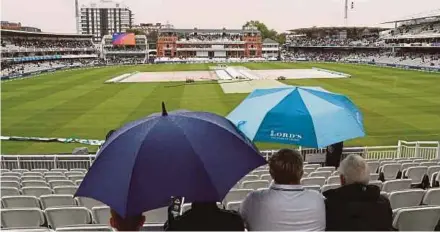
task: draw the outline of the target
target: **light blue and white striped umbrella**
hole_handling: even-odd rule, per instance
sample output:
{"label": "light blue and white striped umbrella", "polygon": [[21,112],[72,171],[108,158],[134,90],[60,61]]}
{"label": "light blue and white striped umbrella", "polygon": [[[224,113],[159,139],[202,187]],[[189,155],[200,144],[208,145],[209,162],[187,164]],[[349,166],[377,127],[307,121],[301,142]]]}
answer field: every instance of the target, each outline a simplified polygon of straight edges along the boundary
{"label": "light blue and white striped umbrella", "polygon": [[227,116],[248,138],[255,142],[267,142],[299,145],[307,147],[321,148],[332,144],[351,139],[365,136],[365,131],[363,125],[363,117],[360,111],[348,97],[335,93],[330,92],[320,87],[302,87],[288,86],[288,87],[265,89],[258,89],[254,91],[238,106]]}

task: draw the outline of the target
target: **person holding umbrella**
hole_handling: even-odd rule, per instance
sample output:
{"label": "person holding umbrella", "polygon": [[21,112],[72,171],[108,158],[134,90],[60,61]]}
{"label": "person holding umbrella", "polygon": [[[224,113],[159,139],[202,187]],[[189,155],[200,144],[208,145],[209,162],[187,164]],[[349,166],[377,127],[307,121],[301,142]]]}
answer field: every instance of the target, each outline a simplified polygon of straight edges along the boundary
{"label": "person holding umbrella", "polygon": [[207,112],[194,112],[182,110],[168,113],[162,102],[162,112],[128,123],[120,128],[107,139],[74,196],[88,197],[102,202],[107,205],[122,218],[135,217],[147,211],[168,206],[172,197],[181,197],[187,202],[220,202],[237,182],[252,170],[267,163],[254,144],[231,122],[222,116]]}

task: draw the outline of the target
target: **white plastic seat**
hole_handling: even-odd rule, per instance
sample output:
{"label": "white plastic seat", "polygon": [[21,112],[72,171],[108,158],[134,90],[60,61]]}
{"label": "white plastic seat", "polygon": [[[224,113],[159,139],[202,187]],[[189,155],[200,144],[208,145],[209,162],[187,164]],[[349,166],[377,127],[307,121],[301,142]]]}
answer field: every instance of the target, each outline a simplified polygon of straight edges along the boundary
{"label": "white plastic seat", "polygon": [[181,210],[181,214],[182,214],[190,209],[191,209],[192,205],[191,203],[184,203],[182,206]]}
{"label": "white plastic seat", "polygon": [[25,195],[39,197],[42,195],[47,195],[52,194],[52,190],[48,187],[24,187],[21,189],[24,196]]}
{"label": "white plastic seat", "polygon": [[420,189],[412,189],[410,190],[404,190],[391,192],[389,195],[389,198],[392,209],[396,209],[406,207],[411,207],[420,205],[422,202],[423,197],[425,193],[425,191]]}
{"label": "white plastic seat", "polygon": [[113,232],[114,230],[112,227],[104,225],[96,225],[90,224],[92,225],[82,225],[72,226],[62,227],[58,227],[56,231],[59,232],[70,232],[87,231],[93,232],[100,231],[104,231]]}
{"label": "white plastic seat", "polygon": [[241,180],[241,182],[248,181],[260,180],[259,179],[261,178],[257,175],[248,175],[244,176]]}
{"label": "white plastic seat", "polygon": [[79,171],[69,171],[64,173],[66,177],[68,177],[78,175],[84,175],[84,173]]}
{"label": "white plastic seat", "polygon": [[21,177],[21,173],[19,172],[4,172],[6,173],[2,173],[1,176],[13,176],[21,178],[19,177]]}
{"label": "white plastic seat", "polygon": [[301,185],[305,186],[308,185],[319,185],[320,187],[324,185],[326,180],[326,178],[324,177],[306,177],[301,179]]}
{"label": "white plastic seat", "polygon": [[411,167],[407,169],[406,176],[409,178],[407,179],[411,179],[413,185],[414,184],[418,184],[422,182],[423,178],[427,173],[427,169],[429,169],[425,166],[420,166],[416,167]]}
{"label": "white plastic seat", "polygon": [[335,167],[331,166],[327,166],[323,167],[319,167],[314,171],[329,171],[333,173],[335,171]]}
{"label": "white plastic seat", "polygon": [[397,210],[393,220],[393,227],[400,231],[434,231],[435,228],[440,218],[440,206],[436,206],[434,207],[420,207],[404,208]]}
{"label": "white plastic seat", "polygon": [[38,181],[34,180],[36,181],[22,181],[21,183],[22,187],[46,187],[48,186],[46,182],[44,181]]}
{"label": "white plastic seat", "polygon": [[383,183],[381,181],[377,180],[375,181],[369,181],[369,185],[374,185],[379,187],[379,189],[382,189]]}
{"label": "white plastic seat", "polygon": [[333,189],[335,189],[341,187],[341,185],[339,184],[325,184],[327,185],[323,185],[320,190],[322,193],[323,193],[328,190]]}
{"label": "white plastic seat", "polygon": [[271,180],[272,182],[272,178],[270,174],[264,174],[260,176],[261,181],[262,180],[266,180],[270,182]]}
{"label": "white plastic seat", "polygon": [[436,166],[439,164],[436,162],[428,161],[430,162],[422,162],[421,161],[420,166],[424,166],[429,167]]}
{"label": "white plastic seat", "polygon": [[333,176],[340,176],[340,174],[338,170],[336,170],[330,175]]}
{"label": "white plastic seat", "polygon": [[80,186],[80,185],[82,182],[82,180],[77,180],[74,182],[76,186]]}
{"label": "white plastic seat", "polygon": [[67,169],[52,169],[49,171],[58,172],[64,173],[68,171]]}
{"label": "white plastic seat", "polygon": [[43,173],[50,171],[47,169],[32,169],[32,172],[38,172],[42,174],[45,174]]}
{"label": "white plastic seat", "polygon": [[16,172],[23,173],[29,171],[28,169],[13,169],[10,171],[14,172]]}
{"label": "white plastic seat", "polygon": [[81,180],[82,181],[85,176],[83,175],[73,175],[71,176],[70,177],[69,175],[68,180],[70,180],[74,182],[78,180]]}
{"label": "white plastic seat", "polygon": [[386,180],[396,179],[397,175],[397,174],[400,170],[401,166],[401,164],[393,163],[389,164],[386,164],[382,166],[381,167],[381,172],[383,173],[385,181]]}
{"label": "white plastic seat", "polygon": [[40,208],[40,203],[37,197],[33,196],[27,196],[22,195],[18,196],[6,196],[2,197],[1,201],[3,202],[3,207],[6,208]]}
{"label": "white plastic seat", "polygon": [[68,180],[54,180],[52,181],[48,181],[49,185],[52,189],[57,186],[75,186],[75,185],[72,181]]}
{"label": "white plastic seat", "polygon": [[63,181],[68,180],[67,177],[63,176],[46,176],[45,178],[48,183],[51,181]]}
{"label": "white plastic seat", "polygon": [[432,178],[434,173],[436,173],[440,172],[440,165],[436,166],[434,166],[428,167],[427,174],[430,181],[431,183],[433,179]]}
{"label": "white plastic seat", "polygon": [[10,171],[9,169],[0,169],[0,174],[7,172],[11,172]]}
{"label": "white plastic seat", "polygon": [[16,196],[20,195],[20,193],[18,189],[13,187],[1,187],[0,190],[0,194],[2,197],[7,196]]}
{"label": "white plastic seat", "polygon": [[43,177],[43,174],[40,172],[24,172],[22,175],[22,177],[27,176],[38,176]]}
{"label": "white plastic seat", "polygon": [[11,187],[19,189],[20,187],[20,183],[16,181],[2,181],[1,184],[2,187]]}
{"label": "white plastic seat", "polygon": [[40,196],[40,201],[43,209],[45,209],[53,207],[58,207],[73,206],[77,206],[75,199],[74,200],[73,195],[65,194],[54,194],[50,195],[44,195]]}
{"label": "white plastic seat", "polygon": [[78,168],[74,168],[69,170],[71,171],[69,172],[80,172],[84,174],[88,173],[87,172],[87,169]]}
{"label": "white plastic seat", "polygon": [[88,209],[84,207],[58,207],[56,208],[49,208],[44,211],[47,218],[48,225],[53,229],[61,227],[90,224],[92,222],[90,213]]}
{"label": "white plastic seat", "polygon": [[322,166],[319,164],[305,164],[303,169],[308,168],[313,168],[313,170],[315,170],[320,167]]}
{"label": "white plastic seat", "polygon": [[83,197],[77,197],[76,199],[78,203],[79,206],[81,206],[85,207],[89,209],[90,209],[94,208],[92,207],[105,206],[105,204],[97,200],[91,198]]}
{"label": "white plastic seat", "polygon": [[256,190],[260,188],[267,188],[269,185],[269,181],[265,180],[258,180],[254,181],[246,181],[242,182],[241,187],[243,189],[251,189]]}
{"label": "white plastic seat", "polygon": [[45,182],[45,179],[41,176],[22,176],[21,179],[21,181],[41,181]]}
{"label": "white plastic seat", "polygon": [[147,224],[152,223],[162,223],[162,224],[166,222],[168,218],[168,207],[163,207],[156,209],[145,212],[142,214],[146,217],[145,221]]}
{"label": "white plastic seat", "polygon": [[261,177],[261,175],[269,174],[269,170],[256,170],[252,172],[251,175],[256,175]]}
{"label": "white plastic seat", "polygon": [[230,190],[226,196],[225,197],[223,201],[224,204],[227,204],[228,202],[239,201],[243,201],[248,194],[253,191],[250,189],[238,189],[236,190]]}
{"label": "white plastic seat", "polygon": [[66,194],[73,195],[75,194],[77,190],[77,186],[55,186],[53,190],[54,194]]}
{"label": "white plastic seat", "polygon": [[340,176],[331,176],[327,178],[326,183],[327,184],[338,184],[342,183],[340,181]]}
{"label": "white plastic seat", "polygon": [[309,168],[303,168],[304,173],[310,173],[315,171],[315,168],[311,167]]}
{"label": "white plastic seat", "polygon": [[423,198],[422,203],[422,204],[427,205],[433,205],[440,206],[440,188],[431,188],[433,189],[428,189]]}
{"label": "white plastic seat", "polygon": [[416,163],[429,162],[430,160],[429,159],[417,158],[412,160],[414,161],[412,162]]}
{"label": "white plastic seat", "polygon": [[379,179],[379,174],[375,173],[370,173],[370,181],[374,181]]}
{"label": "white plastic seat", "polygon": [[96,206],[98,207],[93,207],[91,211],[92,211],[92,217],[94,224],[101,224],[110,225],[110,219],[111,215],[110,211],[110,207],[106,206]]}
{"label": "white plastic seat", "polygon": [[315,171],[311,173],[307,176],[310,177],[323,177],[327,179],[330,175],[331,177],[332,171]]}
{"label": "white plastic seat", "polygon": [[1,224],[2,228],[10,228],[8,229],[15,228],[37,228],[42,226],[45,222],[45,218],[43,212],[38,208],[17,208],[15,209],[1,209]]}
{"label": "white plastic seat", "polygon": [[304,185],[303,187],[304,189],[318,191],[318,192],[321,191],[321,186],[319,185]]}
{"label": "white plastic seat", "polygon": [[382,191],[384,191],[388,193],[395,191],[411,189],[411,180],[407,179],[398,179],[396,180],[389,180],[384,182],[383,184]]}
{"label": "white plastic seat", "polygon": [[233,210],[239,212],[240,207],[242,202],[240,201],[236,201],[232,202],[228,202],[226,206],[226,209],[229,210]]}
{"label": "white plastic seat", "polygon": [[65,177],[64,173],[63,172],[51,171],[47,171],[49,172],[44,172],[43,174],[45,177],[50,176],[61,176]]}
{"label": "white plastic seat", "polygon": [[420,165],[417,163],[403,163],[401,167],[401,170],[402,172],[406,170],[411,167],[416,167]]}
{"label": "white plastic seat", "polygon": [[2,176],[1,175],[0,180],[2,183],[5,182],[9,181],[20,182],[20,177],[14,176]]}

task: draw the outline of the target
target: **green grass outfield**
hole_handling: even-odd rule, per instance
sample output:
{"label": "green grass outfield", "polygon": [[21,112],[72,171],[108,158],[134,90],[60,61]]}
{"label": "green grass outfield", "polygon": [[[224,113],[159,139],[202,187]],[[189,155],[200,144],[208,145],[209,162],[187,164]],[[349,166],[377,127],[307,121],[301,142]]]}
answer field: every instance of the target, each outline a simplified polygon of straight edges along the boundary
{"label": "green grass outfield", "polygon": [[[82,70],[72,70],[46,74],[35,78],[2,82],[1,89],[1,134],[5,136],[74,137],[97,139],[103,139],[107,131],[120,126],[129,121],[143,117],[160,110],[160,103],[165,100],[168,110],[178,109],[201,110],[226,115],[245,98],[246,94],[224,94],[220,86],[214,83],[185,84],[181,83],[132,83],[104,84],[105,80],[131,71],[165,71],[206,70],[213,64],[167,64],[165,65],[154,65],[110,67]],[[244,65],[251,69],[306,68],[317,67],[352,74],[352,79],[324,79],[290,80],[284,82],[293,85],[308,85],[321,86],[331,91],[348,95],[361,109],[364,115],[366,129],[368,136],[364,138],[348,141],[347,145],[355,146],[362,145],[395,145],[399,139],[411,141],[422,140],[440,140],[440,74],[359,65],[337,64],[286,63],[249,63]],[[34,154],[71,152],[73,148],[81,145],[73,144],[19,142],[4,141],[1,145],[1,154]],[[276,148],[280,145],[266,144],[259,144],[261,149]],[[92,152],[97,147],[91,147]]]}

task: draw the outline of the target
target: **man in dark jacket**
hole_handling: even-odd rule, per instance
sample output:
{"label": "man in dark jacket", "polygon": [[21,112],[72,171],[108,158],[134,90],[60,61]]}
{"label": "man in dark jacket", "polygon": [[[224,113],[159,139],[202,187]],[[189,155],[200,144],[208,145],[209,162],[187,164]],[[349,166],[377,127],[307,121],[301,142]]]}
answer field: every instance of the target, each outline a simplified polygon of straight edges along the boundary
{"label": "man in dark jacket", "polygon": [[237,212],[233,211],[224,210],[217,207],[217,205],[214,201],[213,203],[192,203],[192,208],[187,211],[182,215],[177,217],[171,221],[168,221],[165,225],[165,230],[172,231],[244,231],[244,223],[241,217]]}
{"label": "man in dark jacket", "polygon": [[364,159],[358,155],[350,155],[341,162],[339,169],[342,187],[335,189],[329,190],[323,193],[326,198],[325,202],[326,206],[326,230],[333,231],[383,231],[392,230],[392,210],[389,200],[385,197],[380,195],[380,189],[376,186],[372,185],[368,185],[369,179],[369,174],[368,165]]}

